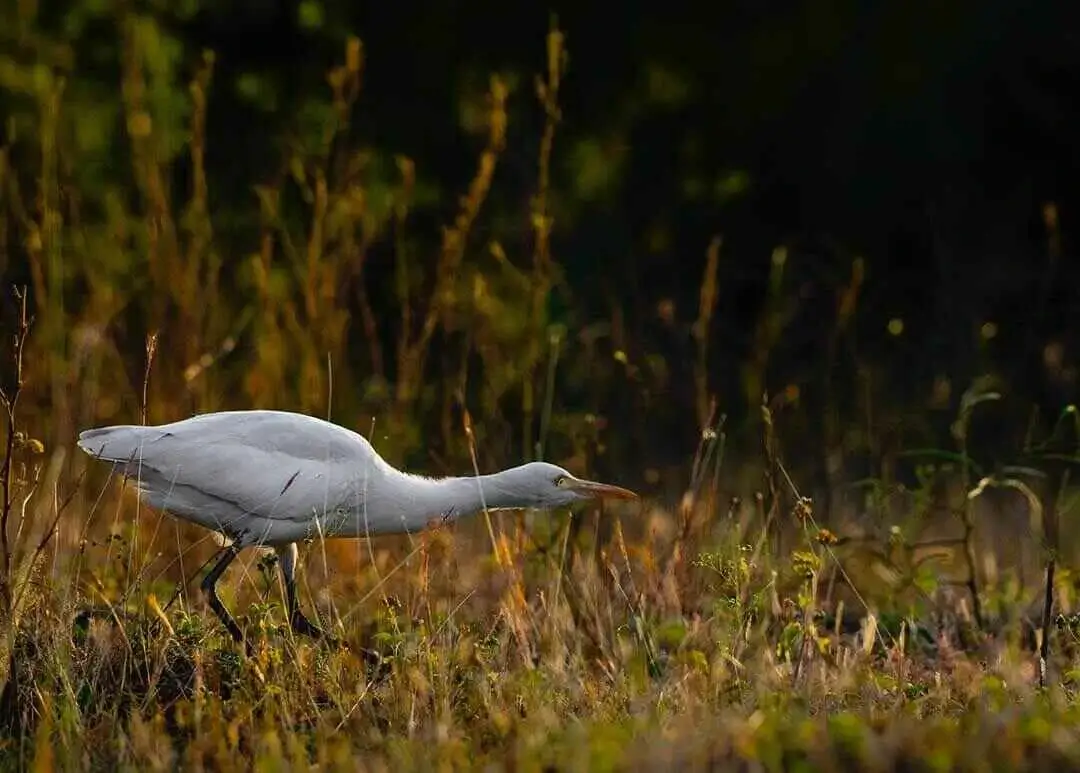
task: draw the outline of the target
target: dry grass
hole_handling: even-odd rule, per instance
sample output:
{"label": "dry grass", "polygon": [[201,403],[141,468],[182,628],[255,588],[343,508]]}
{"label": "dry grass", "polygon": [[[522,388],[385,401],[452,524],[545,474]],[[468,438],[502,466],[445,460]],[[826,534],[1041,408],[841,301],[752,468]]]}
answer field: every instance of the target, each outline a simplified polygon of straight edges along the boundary
{"label": "dry grass", "polygon": [[[244,658],[194,592],[167,603],[176,582],[193,573],[209,548],[151,513],[137,513],[133,498],[92,476],[89,510],[67,512],[87,537],[78,550],[34,549],[42,534],[18,534],[9,579],[15,601],[5,639],[7,670],[0,706],[6,729],[0,759],[11,769],[321,769],[645,769],[715,765],[744,769],[835,768],[983,769],[989,753],[1000,766],[1033,769],[1076,763],[1080,750],[1073,693],[1071,633],[1062,629],[1050,687],[1039,689],[1036,654],[1020,639],[1021,626],[992,634],[977,630],[962,598],[943,585],[895,616],[863,594],[904,584],[851,585],[844,540],[817,525],[810,505],[788,486],[772,519],[760,503],[731,507],[713,484],[723,433],[709,432],[695,461],[698,485],[686,493],[681,521],[649,507],[615,512],[612,540],[590,546],[590,512],[572,542],[570,523],[561,513],[539,519],[524,544],[514,540],[514,520],[492,521],[493,544],[481,517],[411,538],[338,542],[354,553],[353,571],[332,570],[322,544],[307,545],[304,559],[311,604],[345,641],[344,648],[294,638],[287,630],[277,573],[257,554],[232,571],[226,598],[257,645],[252,659]],[[16,451],[12,487],[32,495],[12,513],[21,523],[38,497]],[[768,521],[791,548],[775,554]]]}

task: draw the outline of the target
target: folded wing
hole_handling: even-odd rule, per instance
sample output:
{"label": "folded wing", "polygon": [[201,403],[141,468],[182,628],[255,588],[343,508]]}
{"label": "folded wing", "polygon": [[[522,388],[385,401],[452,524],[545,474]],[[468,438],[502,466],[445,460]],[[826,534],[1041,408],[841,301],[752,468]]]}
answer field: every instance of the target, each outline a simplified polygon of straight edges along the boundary
{"label": "folded wing", "polygon": [[377,471],[384,464],[363,437],[332,424],[302,415],[265,411],[208,414],[157,427],[117,426],[84,431],[79,438],[79,446],[89,454],[121,466],[153,505],[197,517],[211,515],[217,528],[252,515],[263,519],[306,521],[332,510],[355,495],[355,483],[367,469]]}

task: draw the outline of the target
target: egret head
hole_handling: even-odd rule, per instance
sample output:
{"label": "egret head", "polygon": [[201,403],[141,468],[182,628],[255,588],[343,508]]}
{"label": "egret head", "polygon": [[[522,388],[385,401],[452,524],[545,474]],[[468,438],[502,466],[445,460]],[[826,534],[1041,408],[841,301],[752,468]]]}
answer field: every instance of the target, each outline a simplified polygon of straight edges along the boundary
{"label": "egret head", "polygon": [[552,464],[541,462],[531,462],[504,473],[509,479],[508,483],[522,499],[529,501],[536,508],[558,508],[585,501],[603,499],[637,499],[637,495],[631,491],[617,486],[590,481],[577,478],[564,469]]}

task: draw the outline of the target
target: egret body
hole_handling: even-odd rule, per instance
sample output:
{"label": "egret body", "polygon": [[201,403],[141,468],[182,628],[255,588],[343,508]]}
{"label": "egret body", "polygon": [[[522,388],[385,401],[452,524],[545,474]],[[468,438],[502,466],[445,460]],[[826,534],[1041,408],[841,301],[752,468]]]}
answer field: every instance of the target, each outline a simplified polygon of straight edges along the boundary
{"label": "egret body", "polygon": [[631,499],[637,496],[625,488],[579,479],[557,466],[537,461],[488,475],[434,479],[401,472],[385,461],[364,437],[340,426],[306,415],[279,411],[253,410],[211,413],[160,426],[121,425],[82,431],[77,445],[90,455],[111,463],[136,485],[144,501],[152,506],[226,536],[230,541],[201,584],[212,608],[235,640],[243,640],[242,631],[216,594],[216,582],[243,548],[261,546],[276,548],[279,555],[291,625],[296,632],[318,637],[322,633],[303,615],[297,600],[295,577],[298,541],[316,538],[360,537],[421,531],[433,521],[453,519],[488,509],[555,508],[597,498]]}

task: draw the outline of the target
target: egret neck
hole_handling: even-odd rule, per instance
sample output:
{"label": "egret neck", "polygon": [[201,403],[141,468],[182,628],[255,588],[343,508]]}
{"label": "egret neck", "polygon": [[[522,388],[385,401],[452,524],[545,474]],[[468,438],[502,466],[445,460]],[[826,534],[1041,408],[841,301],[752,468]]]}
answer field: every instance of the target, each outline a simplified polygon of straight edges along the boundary
{"label": "egret neck", "polygon": [[463,477],[429,478],[402,472],[389,467],[380,473],[378,484],[366,487],[364,476],[359,482],[359,511],[353,528],[346,529],[359,536],[403,531],[416,532],[436,522],[452,520],[477,513],[486,508],[490,510],[533,507],[542,504],[520,485],[521,467],[486,475]]}

